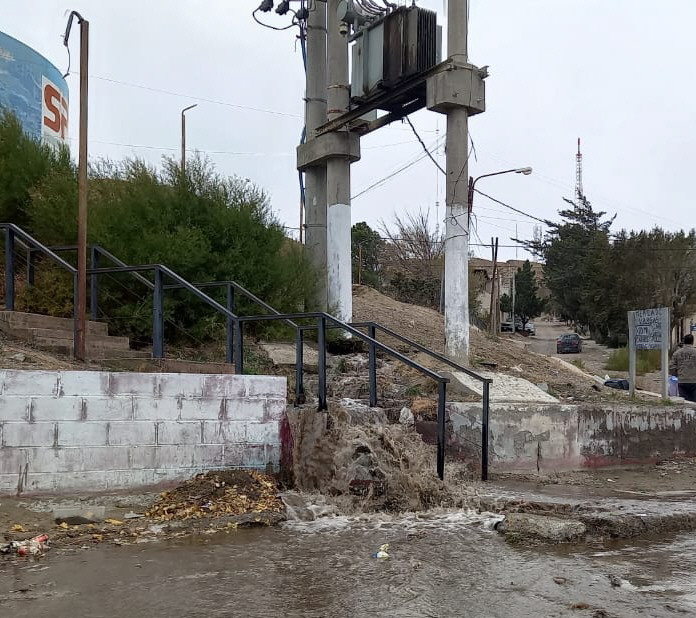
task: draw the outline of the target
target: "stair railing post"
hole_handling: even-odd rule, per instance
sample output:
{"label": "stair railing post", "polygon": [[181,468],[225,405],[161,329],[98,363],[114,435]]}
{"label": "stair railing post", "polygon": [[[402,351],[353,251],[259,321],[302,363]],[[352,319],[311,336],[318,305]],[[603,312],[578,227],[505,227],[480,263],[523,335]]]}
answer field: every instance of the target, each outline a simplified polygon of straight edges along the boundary
{"label": "stair railing post", "polygon": [[[226,324],[226,363],[232,363],[234,355],[233,353],[234,345],[234,319],[227,315]],[[235,309],[234,287],[229,282],[226,286],[226,308],[230,313],[234,313]]]}
{"label": "stair railing post", "polygon": [[31,247],[27,247],[27,283],[29,287],[33,287],[35,282],[35,257],[36,253]]}
{"label": "stair railing post", "polygon": [[481,477],[482,481],[488,481],[489,449],[489,423],[490,401],[490,382],[484,382],[483,386],[482,428],[482,438],[481,449],[482,453],[481,458]]}
{"label": "stair railing post", "polygon": [[15,234],[13,229],[8,226],[5,230],[5,307],[7,311],[14,311],[14,302],[15,298],[14,281],[15,280],[14,273],[14,254]]}
{"label": "stair railing post", "polygon": [[[91,320],[96,321],[98,318],[98,275],[94,273],[90,275],[90,316]],[[99,268],[99,255],[97,247],[91,247],[91,269],[95,270]]]}
{"label": "stair railing post", "polygon": [[235,332],[234,337],[234,354],[235,374],[239,375],[243,375],[244,371],[243,333],[243,322],[238,319],[234,321],[234,328]]}
{"label": "stair railing post", "polygon": [[301,327],[297,329],[296,336],[296,376],[295,399],[295,406],[297,406],[304,402],[303,368],[303,352],[304,332]]}
{"label": "stair railing post", "polygon": [[440,480],[444,480],[445,448],[446,444],[445,435],[445,426],[446,428],[445,417],[446,389],[446,382],[440,381],[438,384],[438,397],[437,420],[437,473]]}
{"label": "stair railing post", "polygon": [[[376,365],[376,347],[375,343],[371,341],[369,344],[369,377],[370,407],[377,407],[377,388]],[[368,325],[368,336],[372,339],[376,339],[376,328],[374,324]]]}
{"label": "stair railing post", "polygon": [[318,320],[318,406],[318,410],[322,411],[327,409],[326,380],[326,318],[322,315]]}
{"label": "stair railing post", "polygon": [[153,306],[153,358],[159,359],[164,358],[164,295],[163,274],[160,268],[156,267],[154,273]]}

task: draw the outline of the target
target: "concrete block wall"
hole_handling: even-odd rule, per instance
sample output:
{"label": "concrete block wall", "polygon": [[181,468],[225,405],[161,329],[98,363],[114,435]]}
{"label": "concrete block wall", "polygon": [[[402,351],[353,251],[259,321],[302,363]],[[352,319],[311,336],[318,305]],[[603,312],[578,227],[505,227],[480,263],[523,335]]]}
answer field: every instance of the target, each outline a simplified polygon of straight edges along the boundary
{"label": "concrete block wall", "polygon": [[286,407],[286,379],[282,377],[190,374],[0,370],[0,494],[19,494],[134,489],[187,478],[200,471],[226,467],[265,468],[270,464],[276,469],[280,460],[279,426]]}
{"label": "concrete block wall", "polygon": [[[696,408],[690,406],[636,405],[619,405],[603,406],[591,404],[575,405],[547,404],[493,404],[490,410],[490,439],[489,444],[490,464],[493,469],[505,470],[554,471],[652,462],[681,454],[696,455]],[[481,425],[481,404],[452,403],[449,407],[450,431],[448,441],[450,455],[478,461],[480,457]]]}

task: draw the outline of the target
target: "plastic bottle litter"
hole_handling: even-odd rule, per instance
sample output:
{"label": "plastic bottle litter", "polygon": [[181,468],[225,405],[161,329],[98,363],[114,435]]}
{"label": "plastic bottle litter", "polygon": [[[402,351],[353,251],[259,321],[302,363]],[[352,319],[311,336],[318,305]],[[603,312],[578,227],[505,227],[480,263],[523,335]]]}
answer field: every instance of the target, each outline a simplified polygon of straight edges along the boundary
{"label": "plastic bottle litter", "polygon": [[379,559],[389,559],[390,557],[388,553],[389,545],[390,544],[384,544],[380,546],[379,551],[374,554],[373,555],[374,558]]}
{"label": "plastic bottle litter", "polygon": [[0,553],[8,554],[9,553],[15,553],[19,556],[29,556],[27,555],[37,556],[41,555],[50,548],[49,542],[49,538],[47,534],[43,534],[24,541],[13,541],[4,545],[0,546]]}

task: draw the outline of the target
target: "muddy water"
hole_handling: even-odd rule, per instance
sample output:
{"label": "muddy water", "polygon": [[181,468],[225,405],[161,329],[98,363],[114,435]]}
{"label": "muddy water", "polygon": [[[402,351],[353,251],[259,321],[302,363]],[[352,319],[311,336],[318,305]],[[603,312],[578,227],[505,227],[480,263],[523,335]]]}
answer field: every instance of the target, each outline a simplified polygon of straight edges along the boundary
{"label": "muddy water", "polygon": [[[680,536],[667,541],[607,547],[580,547],[560,549],[526,549],[507,546],[495,532],[486,529],[479,516],[455,513],[426,517],[323,518],[314,522],[292,522],[278,529],[241,530],[192,540],[97,549],[72,554],[55,551],[39,563],[0,559],[0,616],[68,618],[72,616],[150,618],[186,616],[293,617],[452,617],[651,616],[696,615],[696,535]],[[382,543],[390,543],[390,560],[379,561],[372,557]]]}

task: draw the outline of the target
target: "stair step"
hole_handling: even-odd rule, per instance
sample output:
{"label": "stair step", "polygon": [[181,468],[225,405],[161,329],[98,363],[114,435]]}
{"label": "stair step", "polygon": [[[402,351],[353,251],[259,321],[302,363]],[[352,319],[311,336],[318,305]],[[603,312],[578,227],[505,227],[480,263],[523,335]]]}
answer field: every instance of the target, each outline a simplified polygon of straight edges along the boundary
{"label": "stair step", "polygon": [[[74,321],[70,318],[60,318],[38,314],[13,311],[0,311],[0,330],[8,334],[12,335],[14,329],[47,329],[55,331],[64,331],[72,333],[74,328]],[[104,323],[92,321],[87,321],[87,333],[90,334],[108,336],[108,325]]]}

